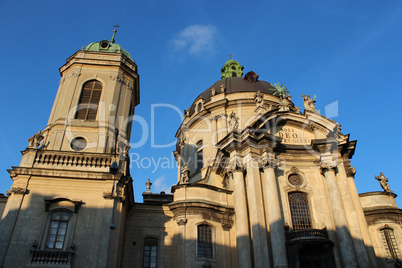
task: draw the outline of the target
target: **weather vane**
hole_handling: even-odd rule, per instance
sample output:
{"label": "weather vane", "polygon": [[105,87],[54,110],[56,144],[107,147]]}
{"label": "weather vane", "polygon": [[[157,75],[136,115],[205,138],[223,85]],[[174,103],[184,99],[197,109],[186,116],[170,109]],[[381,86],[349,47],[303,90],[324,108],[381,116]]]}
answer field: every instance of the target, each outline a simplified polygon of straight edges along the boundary
{"label": "weather vane", "polygon": [[116,28],[120,27],[118,24],[118,23],[115,25],[112,26],[115,28],[116,31]]}
{"label": "weather vane", "polygon": [[230,57],[230,61],[232,59],[232,55],[231,54],[227,55]]}

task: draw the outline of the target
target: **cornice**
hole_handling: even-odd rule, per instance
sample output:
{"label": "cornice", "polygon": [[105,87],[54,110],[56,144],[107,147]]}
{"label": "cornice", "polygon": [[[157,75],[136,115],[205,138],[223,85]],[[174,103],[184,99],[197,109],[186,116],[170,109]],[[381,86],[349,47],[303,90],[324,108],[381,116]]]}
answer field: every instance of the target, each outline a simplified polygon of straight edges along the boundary
{"label": "cornice", "polygon": [[[107,172],[86,171],[66,170],[61,170],[38,168],[17,167],[13,167],[7,170],[12,178],[22,175],[46,177],[73,179],[99,180],[114,180],[113,176]],[[117,174],[115,179],[118,181],[123,174]]]}

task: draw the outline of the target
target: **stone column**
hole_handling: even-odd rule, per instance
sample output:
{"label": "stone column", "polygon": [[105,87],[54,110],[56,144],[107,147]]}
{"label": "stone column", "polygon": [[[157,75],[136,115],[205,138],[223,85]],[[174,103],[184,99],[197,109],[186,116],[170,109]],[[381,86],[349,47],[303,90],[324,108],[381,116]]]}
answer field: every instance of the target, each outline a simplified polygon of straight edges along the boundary
{"label": "stone column", "polygon": [[258,163],[254,157],[248,155],[247,160],[247,173],[246,178],[247,188],[247,198],[249,210],[249,219],[252,235],[253,252],[254,262],[254,267],[259,268],[269,268],[270,264],[267,235],[266,224],[264,212],[263,196],[262,194],[260,173]]}
{"label": "stone column", "polygon": [[321,161],[322,172],[326,180],[327,184],[328,192],[333,214],[334,221],[336,229],[335,231],[338,238],[339,246],[343,262],[343,267],[348,268],[354,267],[358,267],[358,264],[352,239],[348,229],[349,229],[341,194],[338,187],[335,171],[337,165],[337,161]]}
{"label": "stone column", "polygon": [[234,195],[236,227],[237,254],[239,268],[245,268],[252,267],[251,257],[250,240],[247,205],[244,177],[243,173],[244,169],[241,164],[233,164],[230,170],[232,174],[234,182]]}
{"label": "stone column", "polygon": [[354,180],[354,176],[356,172],[354,166],[349,168],[345,168],[346,173],[352,198],[360,228],[367,251],[368,256],[370,263],[370,267],[375,268],[373,267],[378,267],[377,259],[374,250],[373,245],[370,234],[368,228],[367,223],[362,206],[361,205],[359,196],[356,187]]}
{"label": "stone column", "polygon": [[188,258],[186,250],[186,227],[187,219],[185,218],[180,218],[176,219],[176,223],[177,221],[179,231],[180,239],[178,239],[177,252],[176,267],[181,268],[185,268],[187,267],[186,262],[187,264],[186,259]]}
{"label": "stone column", "polygon": [[283,216],[282,216],[280,196],[278,189],[278,185],[274,169],[279,166],[279,161],[272,157],[270,158],[264,157],[260,163],[259,163],[264,172],[262,182],[265,191],[264,196],[265,205],[268,206],[267,223],[270,228],[270,236],[272,249],[273,263],[275,268],[283,268],[288,267],[287,256],[286,249]]}
{"label": "stone column", "polygon": [[350,229],[350,234],[351,234],[356,252],[358,262],[360,267],[370,267],[370,264],[363,238],[361,230],[357,216],[356,211],[353,200],[351,194],[349,185],[343,164],[340,163],[338,166],[339,168],[337,176],[339,187],[343,200],[345,210]]}

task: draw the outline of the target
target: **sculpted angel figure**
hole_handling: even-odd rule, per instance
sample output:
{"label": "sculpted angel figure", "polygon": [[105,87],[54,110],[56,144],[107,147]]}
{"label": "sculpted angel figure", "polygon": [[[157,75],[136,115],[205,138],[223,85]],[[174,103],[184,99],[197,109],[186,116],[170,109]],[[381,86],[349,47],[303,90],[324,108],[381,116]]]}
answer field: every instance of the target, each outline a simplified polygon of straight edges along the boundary
{"label": "sculpted angel figure", "polygon": [[390,193],[392,192],[388,183],[388,178],[385,177],[382,171],[380,174],[380,176],[375,176],[375,180],[376,178],[379,182],[384,191]]}
{"label": "sculpted angel figure", "polygon": [[238,129],[239,123],[239,119],[234,112],[232,112],[229,119],[229,129],[231,130]]}
{"label": "sculpted angel figure", "polygon": [[254,96],[254,99],[256,103],[257,108],[262,107],[264,106],[263,95],[259,90]]}
{"label": "sculpted angel figure", "polygon": [[306,95],[302,95],[304,103],[305,110],[313,112],[317,112],[316,108],[315,107],[315,103],[316,101],[312,99],[311,99],[310,95],[304,96]]}
{"label": "sculpted angel figure", "polygon": [[189,176],[190,170],[187,164],[188,163],[184,163],[181,168],[181,182],[184,183],[188,183],[189,181]]}

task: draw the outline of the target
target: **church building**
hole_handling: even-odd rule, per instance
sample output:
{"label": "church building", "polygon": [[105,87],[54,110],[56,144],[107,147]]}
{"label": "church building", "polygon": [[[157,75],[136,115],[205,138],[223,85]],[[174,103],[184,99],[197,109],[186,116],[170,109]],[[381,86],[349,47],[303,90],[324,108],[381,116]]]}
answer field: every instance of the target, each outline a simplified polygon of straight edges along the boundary
{"label": "church building", "polygon": [[0,194],[0,268],[29,267],[61,267],[218,268],[353,267],[402,267],[402,211],[395,202],[396,194],[392,192],[385,174],[376,174],[383,191],[358,194],[354,181],[355,170],[350,161],[355,151],[356,142],[343,133],[339,124],[319,114],[311,97],[303,95],[304,109],[295,106],[286,87],[278,83],[272,84],[259,79],[259,75],[252,71],[243,74],[244,67],[231,58],[221,69],[221,78],[199,95],[185,111],[183,120],[176,133],[177,142],[174,154],[178,165],[177,180],[170,193],[152,193],[150,180],[142,202],[134,201],[133,182],[129,167],[130,139],[135,108],[140,102],[139,76],[136,64],[129,53],[115,42],[115,30],[112,39],[92,43],[73,54],[60,69],[61,79],[47,126],[29,139],[27,148],[23,150],[20,164],[8,170],[13,183],[6,196]]}

